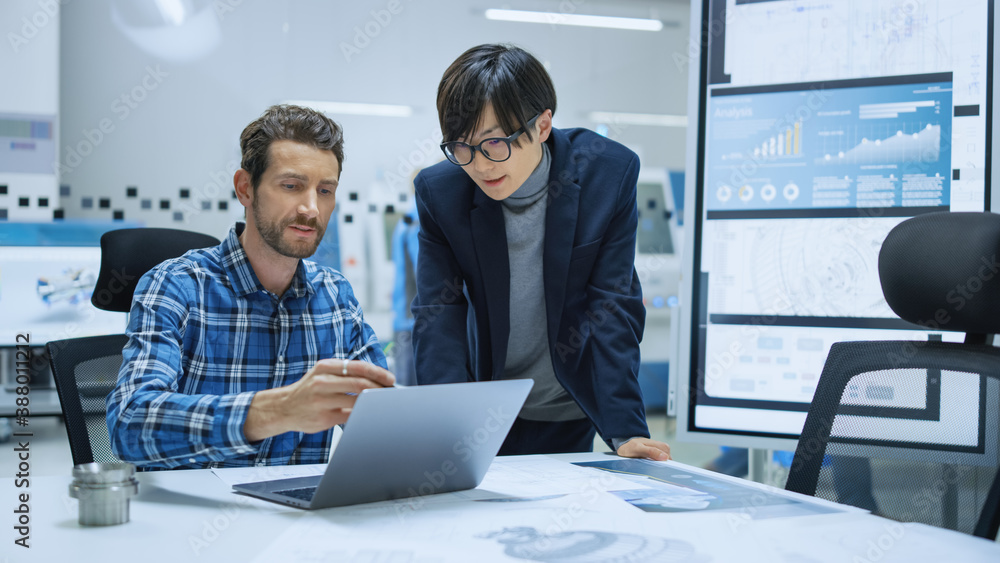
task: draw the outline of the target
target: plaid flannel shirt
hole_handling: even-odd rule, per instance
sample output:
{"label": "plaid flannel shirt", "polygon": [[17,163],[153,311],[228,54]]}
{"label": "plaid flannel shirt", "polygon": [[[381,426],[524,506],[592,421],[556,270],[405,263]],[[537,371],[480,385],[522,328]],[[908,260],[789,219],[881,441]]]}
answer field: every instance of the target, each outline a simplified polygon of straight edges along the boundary
{"label": "plaid flannel shirt", "polygon": [[252,443],[247,440],[242,430],[255,392],[287,385],[299,380],[319,359],[351,357],[386,367],[386,360],[375,334],[365,321],[350,284],[338,271],[301,259],[288,290],[280,297],[264,289],[253,270],[237,237],[245,226],[238,222],[219,246],[192,251],[157,266],[141,278],[135,292],[117,386],[107,397],[107,420],[113,452],[121,458],[147,468],[193,468],[325,463],[330,455],[332,429],[313,434],[289,432]]}

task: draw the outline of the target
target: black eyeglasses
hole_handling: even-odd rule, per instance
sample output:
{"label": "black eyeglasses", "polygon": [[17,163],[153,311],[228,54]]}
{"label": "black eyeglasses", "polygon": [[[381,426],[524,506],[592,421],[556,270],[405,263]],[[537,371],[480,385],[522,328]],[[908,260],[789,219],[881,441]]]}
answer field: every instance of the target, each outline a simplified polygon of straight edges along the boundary
{"label": "black eyeglasses", "polygon": [[539,113],[528,121],[525,126],[519,129],[511,135],[505,138],[498,137],[485,139],[475,146],[459,141],[451,141],[443,143],[440,146],[448,160],[454,164],[464,166],[471,163],[477,150],[486,158],[495,162],[502,162],[508,160],[511,155],[511,145],[527,128],[531,128],[541,113]]}

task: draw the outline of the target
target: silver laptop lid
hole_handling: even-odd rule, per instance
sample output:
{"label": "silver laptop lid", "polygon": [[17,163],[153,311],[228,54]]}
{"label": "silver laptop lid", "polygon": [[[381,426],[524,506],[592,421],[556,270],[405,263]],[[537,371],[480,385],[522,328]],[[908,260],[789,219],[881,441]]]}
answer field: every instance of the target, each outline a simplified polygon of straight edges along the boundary
{"label": "silver laptop lid", "polygon": [[336,450],[309,507],[319,508],[425,495],[474,488],[481,482],[510,429],[533,384],[530,379],[447,384],[365,390],[359,396]]}

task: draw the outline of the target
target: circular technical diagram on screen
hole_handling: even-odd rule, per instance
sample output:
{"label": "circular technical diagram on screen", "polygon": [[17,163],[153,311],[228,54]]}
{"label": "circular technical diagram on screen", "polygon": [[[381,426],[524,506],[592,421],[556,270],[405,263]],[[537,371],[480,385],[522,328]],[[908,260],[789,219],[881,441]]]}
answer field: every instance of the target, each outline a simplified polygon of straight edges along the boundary
{"label": "circular technical diagram on screen", "polygon": [[722,202],[726,202],[730,200],[732,195],[732,191],[730,187],[726,185],[722,185],[717,189],[716,194],[717,199]]}
{"label": "circular technical diagram on screen", "polygon": [[781,315],[837,317],[895,317],[882,296],[878,275],[878,253],[882,242],[891,228],[901,220],[896,218],[873,218],[866,222],[848,221],[840,219],[801,219],[758,225],[747,261],[752,277],[751,288],[758,306],[763,310],[784,304]]}

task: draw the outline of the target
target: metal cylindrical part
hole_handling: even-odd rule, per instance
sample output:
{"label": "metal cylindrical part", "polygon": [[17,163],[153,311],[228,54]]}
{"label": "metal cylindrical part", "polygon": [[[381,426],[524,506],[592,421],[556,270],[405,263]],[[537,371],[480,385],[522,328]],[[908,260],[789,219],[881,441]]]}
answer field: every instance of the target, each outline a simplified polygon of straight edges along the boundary
{"label": "metal cylindrical part", "polygon": [[134,475],[136,467],[129,463],[91,463],[75,466],[73,472],[74,480],[69,487],[70,496],[79,500],[79,524],[86,526],[100,526],[120,524],[129,521],[129,499],[138,493],[138,482]]}

